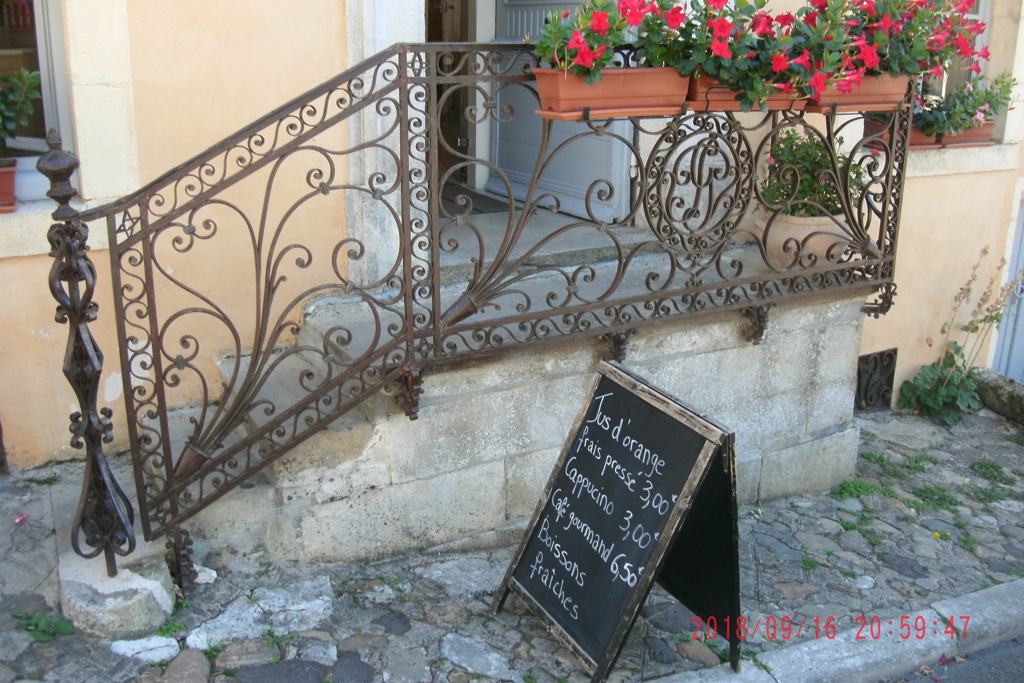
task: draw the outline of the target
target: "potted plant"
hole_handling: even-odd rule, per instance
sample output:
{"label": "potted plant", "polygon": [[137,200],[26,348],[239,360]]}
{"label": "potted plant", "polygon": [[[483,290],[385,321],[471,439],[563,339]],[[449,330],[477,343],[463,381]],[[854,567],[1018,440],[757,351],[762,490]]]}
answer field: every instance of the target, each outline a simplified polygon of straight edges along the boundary
{"label": "potted plant", "polygon": [[551,65],[534,69],[543,111],[578,113],[587,107],[593,110],[615,109],[620,116],[623,108],[640,108],[639,114],[651,108],[681,108],[686,94],[688,82],[673,65],[681,59],[682,44],[677,40],[678,29],[686,19],[678,0],[617,0],[588,0],[573,11],[549,12],[535,47],[539,62]]}
{"label": "potted plant", "polygon": [[928,99],[914,113],[914,123],[924,131],[936,135],[945,145],[969,144],[985,144],[990,140],[996,117],[1009,106],[1016,81],[1005,71],[994,79],[976,84],[969,82],[948,92],[945,97]]}
{"label": "potted plant", "polygon": [[[21,68],[17,73],[0,77],[0,151],[5,151],[8,139],[14,137],[17,130],[21,127],[27,126],[34,109],[32,101],[41,97],[39,89],[40,79],[39,72]],[[17,158],[0,158],[0,213],[13,212],[17,207],[14,189],[14,180],[17,167]]]}
{"label": "potted plant", "polygon": [[[970,0],[812,0],[812,6],[804,17],[804,24],[814,27],[818,40],[809,41],[810,63],[835,77],[834,86],[813,94],[812,98],[820,108],[843,104],[856,99],[860,110],[895,108],[907,93],[910,77],[925,73],[941,73],[954,58],[964,61],[972,72],[980,72],[979,59],[988,59],[988,48],[975,49],[975,39],[985,30],[985,25],[966,16],[973,4]],[[836,49],[835,40],[841,41],[842,46]]]}
{"label": "potted plant", "polygon": [[765,159],[758,187],[761,206],[756,222],[762,229],[762,243],[767,263],[776,270],[793,267],[810,267],[838,259],[850,248],[872,256],[877,255],[877,247],[867,239],[858,240],[844,218],[851,213],[849,204],[863,192],[866,180],[863,169],[849,156],[832,151],[816,131],[788,128],[773,138],[769,153]]}

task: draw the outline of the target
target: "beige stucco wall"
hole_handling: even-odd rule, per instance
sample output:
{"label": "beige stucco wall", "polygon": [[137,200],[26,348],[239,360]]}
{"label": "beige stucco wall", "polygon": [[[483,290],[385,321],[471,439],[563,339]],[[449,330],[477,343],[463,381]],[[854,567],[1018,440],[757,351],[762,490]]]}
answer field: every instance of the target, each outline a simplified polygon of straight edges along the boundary
{"label": "beige stucco wall", "polygon": [[[879,319],[869,319],[865,326],[861,350],[862,355],[894,347],[899,350],[895,389],[915,373],[921,365],[936,361],[941,354],[943,323],[949,319],[957,292],[965,284],[982,247],[988,246],[991,254],[981,262],[976,297],[995,273],[1012,237],[1012,216],[1021,198],[1018,183],[1021,160],[1018,145],[1009,144],[983,148],[911,151],[900,228],[896,269],[897,296],[892,311]],[[957,319],[956,324],[962,324],[971,311],[967,307]],[[990,351],[981,358],[986,364],[990,358]]]}
{"label": "beige stucco wall", "polygon": [[[91,205],[127,194],[231,134],[277,106],[341,72],[348,61],[346,4],[344,0],[306,0],[300,8],[274,0],[182,1],[68,0],[62,4],[73,115],[70,138],[64,141],[81,156],[80,189]],[[52,203],[23,204],[18,213],[0,217],[0,290],[5,322],[0,351],[0,413],[9,462],[20,468],[83,454],[69,446],[68,415],[79,407],[61,371],[68,327],[54,322],[54,304],[46,285],[51,262],[45,235]],[[94,226],[91,256],[99,271],[99,320],[91,328],[106,356],[100,403],[114,409],[116,441],[106,448],[111,452],[124,447],[126,436],[116,337],[113,327],[105,235]],[[213,279],[230,282],[238,275],[225,272]],[[336,205],[333,214],[343,215],[344,208]]]}

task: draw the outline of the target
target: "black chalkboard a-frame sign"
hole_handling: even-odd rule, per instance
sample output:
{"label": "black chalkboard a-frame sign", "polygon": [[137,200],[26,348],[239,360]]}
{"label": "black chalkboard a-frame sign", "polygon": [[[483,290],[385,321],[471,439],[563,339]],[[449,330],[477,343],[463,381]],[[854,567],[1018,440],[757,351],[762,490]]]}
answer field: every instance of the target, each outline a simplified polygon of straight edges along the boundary
{"label": "black chalkboard a-frame sign", "polygon": [[[551,475],[523,539],[496,594],[493,609],[500,611],[510,591],[515,591],[549,624],[556,636],[580,658],[594,682],[606,679],[655,580],[701,618],[715,617],[718,624],[735,624],[740,614],[735,472],[732,434],[617,364],[602,363]],[[730,658],[734,671],[739,669],[739,638],[730,629]]]}

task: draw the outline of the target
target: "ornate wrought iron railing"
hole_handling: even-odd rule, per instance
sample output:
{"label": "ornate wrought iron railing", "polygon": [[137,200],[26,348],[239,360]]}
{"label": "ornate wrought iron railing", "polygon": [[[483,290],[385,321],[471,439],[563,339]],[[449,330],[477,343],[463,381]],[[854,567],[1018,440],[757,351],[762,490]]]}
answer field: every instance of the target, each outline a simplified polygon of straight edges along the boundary
{"label": "ornate wrought iron railing", "polygon": [[[893,271],[909,119],[907,103],[884,117],[884,132],[864,136],[860,114],[785,112],[748,115],[681,111],[672,117],[553,124],[536,118],[531,55],[522,45],[397,45],[295,100],[121,201],[77,214],[68,205],[71,194],[57,192],[54,256],[79,264],[77,271],[56,267],[50,282],[58,298],[83,305],[72,317],[77,335],[96,314],[93,303],[61,291],[69,283],[95,284],[84,250],[89,223],[108,229],[122,372],[141,523],[147,538],[168,535],[172,567],[183,585],[191,579],[190,540],[180,524],[334,420],[381,390],[391,392],[415,420],[423,372],[451,362],[575,338],[603,336],[621,358],[626,337],[647,323],[732,311],[748,316],[751,342],[762,335],[769,306],[782,300],[834,291],[876,293],[864,309],[875,316],[888,310],[894,293]],[[791,197],[768,206],[758,185],[763,159],[779,132],[802,129],[823,143],[834,163],[817,181],[835,186],[843,201],[832,232],[818,231],[805,238],[779,237],[774,224],[797,202]],[[91,338],[74,343],[67,362],[87,419],[75,418],[98,473],[87,481],[78,525],[90,546],[109,557],[130,550],[132,512],[105,465],[100,444],[110,424],[95,408],[100,356]],[[625,161],[613,175],[584,181],[572,214],[557,192],[592,139],[611,145]],[[532,161],[525,170],[508,169],[504,144],[520,149],[526,139]],[[617,210],[601,208],[603,201],[624,197]]]}

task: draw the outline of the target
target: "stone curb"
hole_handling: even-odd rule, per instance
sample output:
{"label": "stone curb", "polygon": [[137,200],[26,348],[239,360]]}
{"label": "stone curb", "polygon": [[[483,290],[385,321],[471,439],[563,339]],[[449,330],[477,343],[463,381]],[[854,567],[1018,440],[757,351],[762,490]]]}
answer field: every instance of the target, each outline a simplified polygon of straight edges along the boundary
{"label": "stone curb", "polygon": [[[744,661],[737,675],[727,665],[659,678],[659,683],[723,682],[752,683],[874,681],[907,673],[922,665],[936,663],[942,654],[949,658],[978,651],[1002,641],[1024,635],[1024,579],[931,604],[930,609],[907,615],[912,626],[919,616],[924,619],[926,634],[919,640],[913,627],[909,638],[900,637],[900,623],[882,623],[881,637],[872,639],[867,626],[839,632],[834,639],[821,638],[765,653]],[[952,616],[961,636],[953,641],[943,632]],[[965,616],[969,617],[965,636],[961,628]]]}

